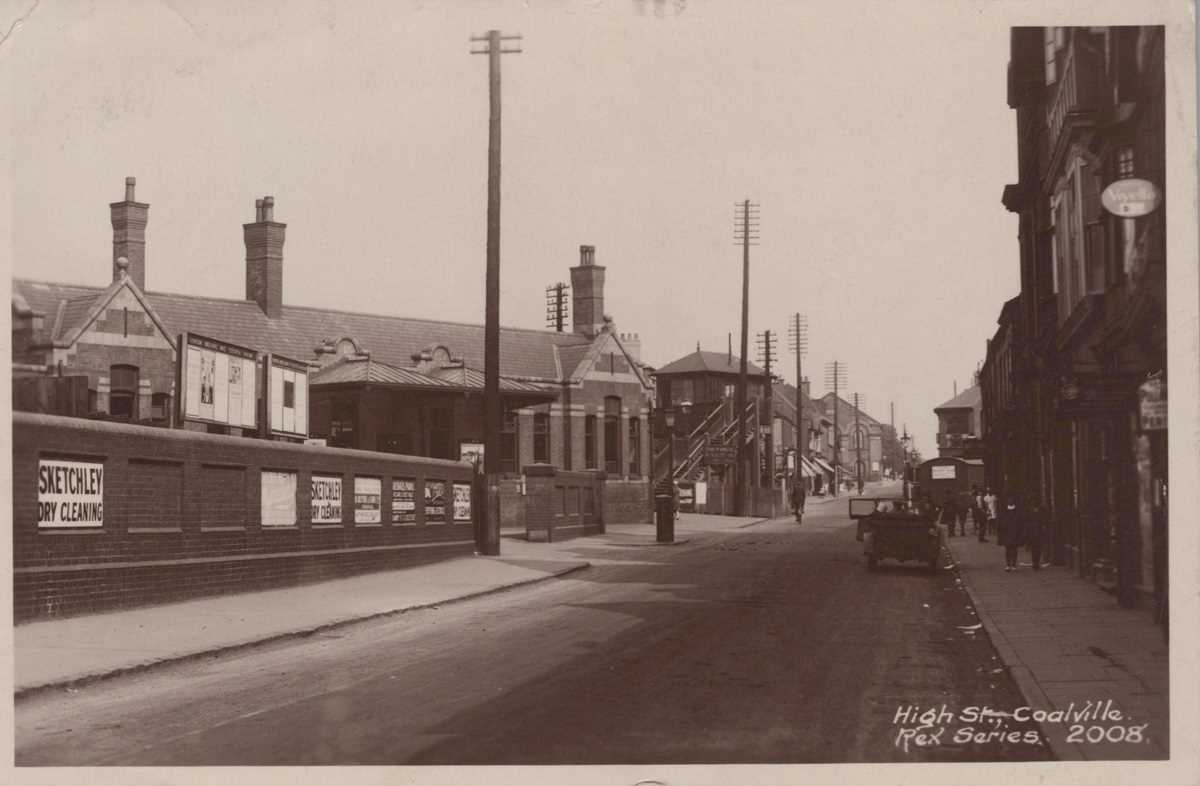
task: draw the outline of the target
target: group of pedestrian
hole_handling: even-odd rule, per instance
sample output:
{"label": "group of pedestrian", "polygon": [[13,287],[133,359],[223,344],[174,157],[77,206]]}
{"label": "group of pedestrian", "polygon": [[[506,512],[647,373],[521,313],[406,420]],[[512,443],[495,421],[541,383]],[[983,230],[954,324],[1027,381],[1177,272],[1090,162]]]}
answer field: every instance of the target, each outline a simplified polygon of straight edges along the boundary
{"label": "group of pedestrian", "polygon": [[998,543],[1005,548],[1005,570],[1009,572],[1018,570],[1017,558],[1020,547],[1025,546],[1029,548],[1033,570],[1039,570],[1045,565],[1042,561],[1042,553],[1048,530],[1048,523],[1037,497],[1031,495],[1022,500],[1016,495],[1011,495],[1002,503],[997,519]]}

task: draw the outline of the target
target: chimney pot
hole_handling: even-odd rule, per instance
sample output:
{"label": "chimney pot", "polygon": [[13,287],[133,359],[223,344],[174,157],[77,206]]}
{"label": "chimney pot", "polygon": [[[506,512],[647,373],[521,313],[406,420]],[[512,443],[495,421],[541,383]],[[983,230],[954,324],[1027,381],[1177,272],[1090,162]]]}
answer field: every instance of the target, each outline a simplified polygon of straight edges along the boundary
{"label": "chimney pot", "polygon": [[594,265],[594,261],[595,247],[591,245],[580,245],[580,266],[587,266]]}
{"label": "chimney pot", "polygon": [[125,200],[130,202],[135,201],[135,194],[136,178],[131,176],[125,178]]}
{"label": "chimney pot", "polygon": [[256,214],[256,222],[263,222],[263,208],[264,200],[260,198],[255,200]]}
{"label": "chimney pot", "polygon": [[[135,283],[139,289],[145,290],[146,240],[145,235],[148,219],[148,205],[135,202],[135,189],[136,181],[134,177],[125,177],[124,201],[110,203],[110,216],[113,232],[112,281],[117,281],[126,276]],[[122,259],[125,263],[124,268],[118,264]]]}
{"label": "chimney pot", "polygon": [[273,196],[265,196],[263,199],[263,221],[273,221],[273,214],[274,200]]}

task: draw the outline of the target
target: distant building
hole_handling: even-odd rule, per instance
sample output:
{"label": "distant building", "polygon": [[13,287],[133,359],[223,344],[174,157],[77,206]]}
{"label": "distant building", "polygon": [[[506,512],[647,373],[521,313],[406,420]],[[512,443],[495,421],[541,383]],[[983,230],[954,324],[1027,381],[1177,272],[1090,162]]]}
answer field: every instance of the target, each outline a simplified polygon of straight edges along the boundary
{"label": "distant building", "polygon": [[[842,480],[855,480],[861,477],[865,481],[879,480],[882,476],[883,464],[883,425],[860,408],[856,411],[855,405],[829,392],[820,399],[826,418],[836,422],[837,434],[841,437],[837,458],[840,463],[840,472]],[[833,448],[835,439],[832,427],[828,433],[824,449],[832,460],[834,456]]]}
{"label": "distant building", "polygon": [[933,409],[939,421],[937,438],[938,442],[938,456],[968,459],[982,458],[981,431],[981,393],[979,385],[974,385]]}

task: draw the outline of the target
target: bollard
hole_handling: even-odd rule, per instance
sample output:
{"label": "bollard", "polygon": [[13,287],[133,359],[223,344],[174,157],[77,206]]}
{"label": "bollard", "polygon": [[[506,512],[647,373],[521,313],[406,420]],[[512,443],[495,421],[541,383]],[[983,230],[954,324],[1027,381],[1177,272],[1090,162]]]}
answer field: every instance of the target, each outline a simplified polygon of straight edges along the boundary
{"label": "bollard", "polygon": [[656,540],[660,543],[672,543],[674,539],[674,531],[675,509],[674,500],[671,495],[656,495],[655,500],[656,526]]}

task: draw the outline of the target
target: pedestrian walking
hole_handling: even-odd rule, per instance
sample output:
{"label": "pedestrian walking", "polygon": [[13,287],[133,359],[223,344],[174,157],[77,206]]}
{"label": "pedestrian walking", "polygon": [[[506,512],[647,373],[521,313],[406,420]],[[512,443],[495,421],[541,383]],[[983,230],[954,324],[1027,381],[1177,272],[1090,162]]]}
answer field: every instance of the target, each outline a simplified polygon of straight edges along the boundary
{"label": "pedestrian walking", "polygon": [[986,537],[987,531],[987,521],[982,492],[976,485],[972,487],[970,502],[971,504],[971,515],[976,534],[979,542],[988,542]]}
{"label": "pedestrian walking", "polygon": [[1032,566],[1034,570],[1039,570],[1043,567],[1042,558],[1042,551],[1047,536],[1048,522],[1037,497],[1031,497],[1027,506],[1027,513],[1025,517],[1026,526],[1025,530],[1026,540],[1030,550]]}
{"label": "pedestrian walking", "polygon": [[965,537],[966,520],[969,509],[968,501],[960,497],[956,496],[955,509],[958,525],[959,534]]}
{"label": "pedestrian walking", "polygon": [[985,509],[985,516],[987,525],[986,530],[986,534],[997,535],[997,520],[999,511],[998,507],[999,503],[998,498],[992,490],[988,488],[983,498]]}
{"label": "pedestrian walking", "polygon": [[1024,527],[1023,512],[1019,510],[1015,498],[1008,498],[1003,503],[997,517],[998,542],[1005,550],[1006,572],[1017,571],[1017,560],[1019,549],[1022,544]]}
{"label": "pedestrian walking", "polygon": [[941,514],[941,523],[945,524],[948,528],[948,533],[950,537],[955,536],[955,524],[959,519],[957,503],[953,495],[947,495]]}
{"label": "pedestrian walking", "polygon": [[797,523],[801,523],[802,513],[803,515],[806,499],[806,490],[803,480],[797,480],[793,487],[791,502]]}

